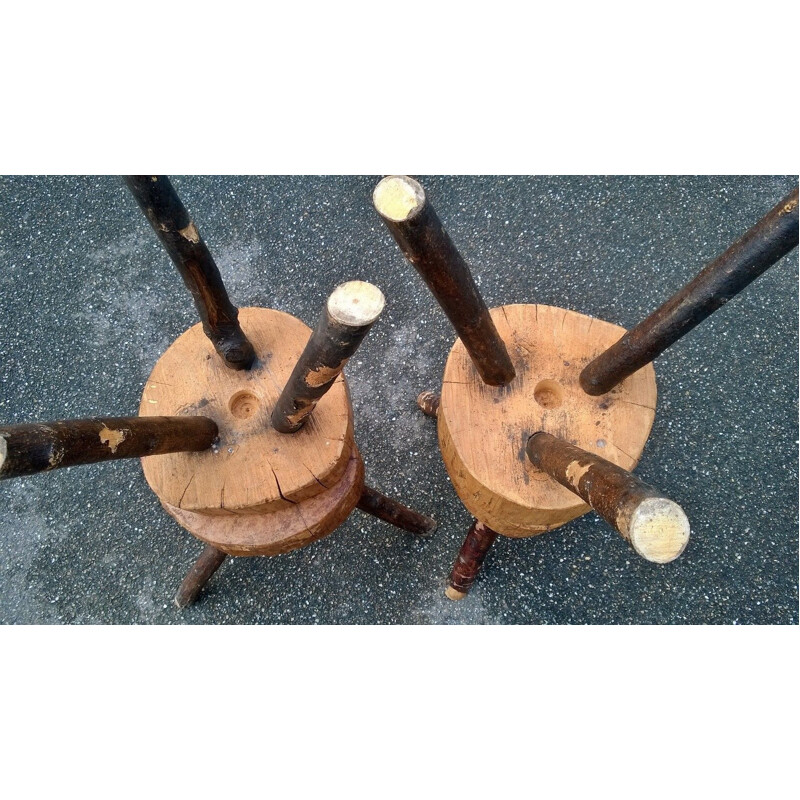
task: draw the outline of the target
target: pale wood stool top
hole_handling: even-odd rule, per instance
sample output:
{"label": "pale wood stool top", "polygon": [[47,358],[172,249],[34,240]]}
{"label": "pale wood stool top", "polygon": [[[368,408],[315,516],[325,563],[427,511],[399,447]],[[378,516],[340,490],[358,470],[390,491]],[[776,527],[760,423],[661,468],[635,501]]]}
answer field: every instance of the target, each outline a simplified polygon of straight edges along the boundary
{"label": "pale wood stool top", "polygon": [[211,418],[219,427],[219,445],[202,452],[180,452],[148,457],[142,461],[145,478],[165,506],[206,515],[259,514],[293,508],[297,503],[322,493],[342,480],[354,447],[352,411],[345,379],[340,374],[302,430],[288,436],[275,431],[270,422],[271,411],[311,335],[311,330],[297,318],[279,311],[260,308],[239,309],[239,322],[256,352],[256,361],[250,370],[235,371],[227,368],[198,323],[180,336],[160,358],[146,383],[139,410],[140,416],[199,415]]}

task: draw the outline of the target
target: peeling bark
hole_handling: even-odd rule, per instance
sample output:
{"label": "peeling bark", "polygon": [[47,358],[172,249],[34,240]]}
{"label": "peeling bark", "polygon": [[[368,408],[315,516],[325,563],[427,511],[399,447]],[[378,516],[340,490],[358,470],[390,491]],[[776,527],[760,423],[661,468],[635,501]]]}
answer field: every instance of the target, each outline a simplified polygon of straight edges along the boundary
{"label": "peeling bark", "polygon": [[538,432],[529,438],[526,449],[530,461],[563,486],[578,495],[625,538],[643,558],[658,563],[666,563],[677,558],[683,551],[689,539],[689,524],[682,509],[656,489],[615,464],[545,432]]}

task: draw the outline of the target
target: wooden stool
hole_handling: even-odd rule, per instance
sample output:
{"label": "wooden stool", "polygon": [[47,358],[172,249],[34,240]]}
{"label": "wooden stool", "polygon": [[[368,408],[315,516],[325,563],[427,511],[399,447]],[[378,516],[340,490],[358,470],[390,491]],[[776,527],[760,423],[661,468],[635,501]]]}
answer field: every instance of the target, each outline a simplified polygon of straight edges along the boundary
{"label": "wooden stool", "polygon": [[159,359],[144,388],[138,417],[74,420],[0,428],[0,478],[14,477],[71,465],[140,456],[146,479],[169,515],[207,545],[179,588],[174,602],[181,608],[191,603],[227,556],[278,555],[305,546],[333,532],[357,508],[420,536],[434,531],[437,523],[364,485],[364,465],[354,441],[352,410],[343,368],[384,308],[384,297],[378,288],[357,280],[341,285],[329,296],[314,332],[290,314],[263,308],[238,309],[231,304],[217,268],[196,227],[165,176],[128,176],[126,181],[194,297],[202,321],[181,335]]}
{"label": "wooden stool", "polygon": [[764,219],[702,272],[697,278],[629,334],[618,326],[565,309],[542,305],[508,305],[488,311],[462,258],[448,236],[419,183],[406,176],[388,176],[377,185],[373,198],[375,207],[402,250],[434,294],[459,336],[448,357],[440,393],[422,392],[417,403],[426,414],[437,417],[440,448],[455,491],[475,519],[454,566],[446,593],[454,601],[466,596],[496,536],[529,537],[559,527],[593,508],[623,536],[643,559],[662,564],[674,560],[685,550],[691,530],[682,508],[631,474],[638,462],[655,419],[657,390],[651,360],[798,244],[798,190],[782,200]]}
{"label": "wooden stool", "polygon": [[[226,556],[272,556],[296,550],[332,533],[357,506],[386,520],[389,509],[394,513],[388,520],[411,533],[422,534],[432,532],[436,523],[364,486],[364,464],[354,442],[351,401],[338,358],[333,369],[315,370],[309,383],[328,389],[313,405],[313,415],[293,433],[280,433],[271,421],[295,369],[311,344],[312,332],[304,323],[283,312],[259,308],[239,309],[239,323],[256,356],[250,370],[234,371],[227,369],[198,324],[177,339],[158,362],[146,384],[139,410],[140,416],[201,414],[215,421],[219,433],[213,448],[200,452],[179,452],[141,459],[145,477],[168,514],[195,536],[208,544],[197,565],[189,573],[175,598],[180,608],[191,603]],[[384,306],[378,290],[368,284],[353,281],[334,292],[334,300],[357,293],[359,310],[366,308],[371,326],[375,308]]]}

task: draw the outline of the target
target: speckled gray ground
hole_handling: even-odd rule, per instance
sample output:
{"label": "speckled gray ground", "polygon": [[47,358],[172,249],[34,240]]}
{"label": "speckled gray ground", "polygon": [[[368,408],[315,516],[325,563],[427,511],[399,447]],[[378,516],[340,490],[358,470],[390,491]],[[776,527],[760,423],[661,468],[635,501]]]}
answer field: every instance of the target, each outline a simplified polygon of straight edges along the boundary
{"label": "speckled gray ground", "polygon": [[[798,259],[795,251],[656,361],[660,394],[656,423],[637,473],[685,506],[694,534],[682,558],[662,568],[642,561],[594,514],[533,540],[499,538],[470,596],[459,604],[444,599],[445,580],[471,518],[453,493],[437,449],[434,424],[415,409],[417,391],[436,387],[454,336],[445,318],[370,207],[374,177],[177,177],[174,182],[221,267],[234,303],[278,307],[312,324],[329,290],[352,277],[376,282],[387,295],[388,308],[347,370],[355,407],[356,435],[372,485],[436,516],[441,525],[433,538],[422,542],[357,512],[333,535],[303,550],[277,558],[231,559],[222,566],[197,605],[180,614],[171,597],[201,545],[161,511],[135,460],[75,468],[0,484],[0,622],[21,623],[796,623],[798,603]],[[9,177],[0,179],[0,417],[5,423],[135,412],[143,383],[156,360],[173,339],[196,321],[190,298],[132,198],[117,177]],[[455,242],[471,264],[488,305],[535,301],[570,308],[631,327],[781,198],[795,184],[793,177],[539,177],[421,177]]]}

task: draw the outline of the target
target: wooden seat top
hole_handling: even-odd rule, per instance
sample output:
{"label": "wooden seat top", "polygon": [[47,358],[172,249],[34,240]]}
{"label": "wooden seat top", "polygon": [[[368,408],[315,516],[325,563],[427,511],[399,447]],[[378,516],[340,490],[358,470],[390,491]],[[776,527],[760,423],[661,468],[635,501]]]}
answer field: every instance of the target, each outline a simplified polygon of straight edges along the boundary
{"label": "wooden seat top", "polygon": [[438,418],[439,444],[455,490],[469,511],[490,528],[512,537],[532,536],[559,526],[589,511],[589,505],[530,463],[525,450],[528,437],[537,431],[546,431],[631,471],[638,462],[654,421],[657,394],[654,369],[650,363],[605,395],[595,398],[583,392],[578,381],[581,370],[593,358],[621,338],[624,328],[569,310],[543,305],[506,305],[490,312],[515,368],[517,377],[507,386],[495,387],[483,384],[460,339],[453,346],[445,368]]}
{"label": "wooden seat top", "polygon": [[220,428],[219,442],[210,450],[194,453],[175,453],[142,458],[145,477],[155,493],[168,506],[204,514],[261,513],[280,510],[318,494],[335,485],[344,474],[353,445],[352,411],[345,378],[341,374],[318,404],[302,429],[292,434],[280,434],[271,427],[270,414],[312,331],[297,318],[279,311],[259,308],[244,308],[239,311],[240,325],[255,348],[257,359],[251,370],[235,371],[225,366],[198,323],[179,337],[159,359],[145,386],[139,409],[140,416],[202,415],[212,418]]}

